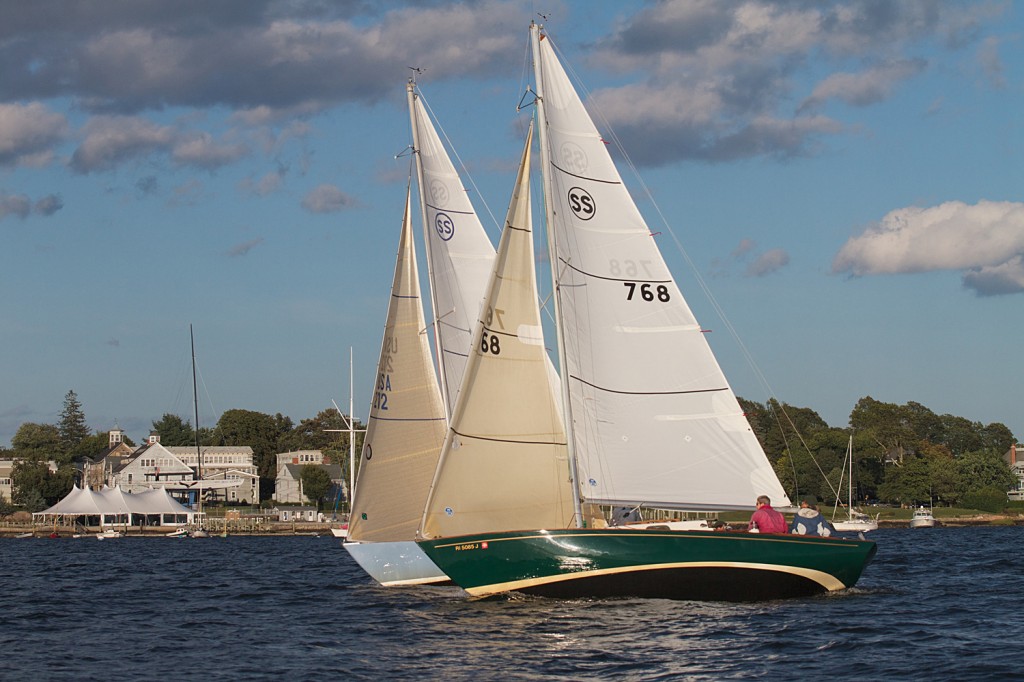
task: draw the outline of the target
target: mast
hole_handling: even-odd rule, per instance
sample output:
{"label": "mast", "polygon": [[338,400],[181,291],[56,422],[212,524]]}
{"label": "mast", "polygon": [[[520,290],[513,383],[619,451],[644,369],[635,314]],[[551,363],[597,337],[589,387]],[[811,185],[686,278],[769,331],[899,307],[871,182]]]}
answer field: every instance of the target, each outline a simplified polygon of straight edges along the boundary
{"label": "mast", "polygon": [[350,471],[349,506],[349,512],[351,513],[355,487],[355,445],[354,440],[355,436],[354,409],[354,373],[353,350],[350,345],[350,382],[349,429],[350,449],[349,447]]}
{"label": "mast", "polygon": [[202,518],[203,495],[202,476],[202,458],[200,446],[199,433],[198,397],[196,375],[196,368],[194,344],[194,336],[192,324],[190,322],[190,334],[192,365],[194,404],[195,426],[195,443],[197,455],[198,502],[200,523],[200,528],[202,528],[203,519]]}
{"label": "mast", "polygon": [[544,97],[539,45],[541,27],[531,20],[530,31],[534,66],[537,114],[539,129],[539,141],[541,156],[541,166],[548,247],[553,296],[554,312],[560,373],[561,377],[560,386],[567,443],[571,485],[577,527],[582,527],[584,523],[580,491],[575,439],[567,375],[565,371],[566,356],[558,289],[558,258],[555,241],[554,216],[550,179],[550,154],[547,136],[547,124],[544,106]]}
{"label": "mast", "polygon": [[413,152],[417,173],[417,179],[421,219],[424,236],[424,242],[427,256],[428,284],[431,295],[431,324],[434,330],[435,352],[443,404],[446,421],[450,419],[451,415],[444,358],[443,342],[439,327],[436,306],[437,298],[434,285],[433,260],[431,253],[431,242],[428,225],[423,166],[420,154],[420,145],[415,108],[415,78],[410,78],[407,83],[407,93],[413,141]]}
{"label": "mast", "polygon": [[853,519],[852,494],[852,477],[853,467],[852,444],[852,434],[849,438],[848,447],[849,472],[848,483],[848,519],[852,521]]}

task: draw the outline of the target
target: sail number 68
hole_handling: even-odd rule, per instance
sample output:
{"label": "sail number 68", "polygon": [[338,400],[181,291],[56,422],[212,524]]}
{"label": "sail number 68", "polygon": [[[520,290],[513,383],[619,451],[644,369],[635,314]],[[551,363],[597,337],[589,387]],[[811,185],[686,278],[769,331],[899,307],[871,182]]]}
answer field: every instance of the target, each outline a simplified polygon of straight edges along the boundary
{"label": "sail number 68", "polygon": [[[662,284],[653,289],[650,283],[639,284],[639,297],[645,301],[652,301],[656,299],[661,302],[667,302],[671,299],[669,291],[666,285]],[[633,282],[623,282],[624,286],[628,289],[627,293],[626,300],[634,300],[634,295],[637,290],[637,283]]]}

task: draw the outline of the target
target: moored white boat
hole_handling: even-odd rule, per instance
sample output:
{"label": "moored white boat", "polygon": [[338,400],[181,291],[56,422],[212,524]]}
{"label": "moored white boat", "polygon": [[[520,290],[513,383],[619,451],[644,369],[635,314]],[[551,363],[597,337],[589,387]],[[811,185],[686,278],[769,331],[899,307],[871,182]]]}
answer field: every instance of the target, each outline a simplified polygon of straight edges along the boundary
{"label": "moored white boat", "polygon": [[934,527],[935,521],[932,511],[921,506],[919,508],[915,509],[909,524],[909,528],[927,528]]}
{"label": "moored white boat", "polygon": [[847,459],[847,464],[849,468],[847,475],[848,486],[847,519],[841,520],[833,518],[831,522],[836,531],[845,532],[868,532],[878,529],[877,514],[874,520],[866,514],[853,510],[853,482],[853,439],[852,434],[848,440]]}
{"label": "moored white boat", "polygon": [[96,537],[99,540],[114,539],[123,537],[123,533],[119,531],[111,529],[107,529],[97,534]]}
{"label": "moored white boat", "polygon": [[869,515],[859,512],[850,512],[847,520],[837,520],[831,522],[836,531],[843,532],[868,532],[878,529],[877,513],[875,518],[871,518]]}

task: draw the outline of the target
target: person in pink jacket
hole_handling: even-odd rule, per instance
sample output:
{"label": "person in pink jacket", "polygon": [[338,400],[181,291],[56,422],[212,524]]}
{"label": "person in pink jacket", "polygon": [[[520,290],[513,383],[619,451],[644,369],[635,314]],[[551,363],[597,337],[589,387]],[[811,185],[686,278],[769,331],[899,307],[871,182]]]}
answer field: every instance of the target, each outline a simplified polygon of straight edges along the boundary
{"label": "person in pink jacket", "polygon": [[748,531],[756,531],[760,533],[789,533],[789,528],[782,514],[771,507],[770,499],[767,495],[762,495],[757,498],[756,505],[757,509],[753,514],[748,525]]}

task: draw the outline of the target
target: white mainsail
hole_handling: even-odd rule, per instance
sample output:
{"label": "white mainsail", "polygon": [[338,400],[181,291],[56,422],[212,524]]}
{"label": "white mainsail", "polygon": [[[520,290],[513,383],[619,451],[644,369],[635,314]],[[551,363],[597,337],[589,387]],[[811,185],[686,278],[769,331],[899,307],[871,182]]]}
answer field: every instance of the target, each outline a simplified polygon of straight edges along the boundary
{"label": "white mainsail", "polygon": [[750,508],[758,495],[768,494],[775,505],[789,505],[788,498],[751,429],[698,324],[669,271],[651,233],[622,182],[603,141],[546,38],[532,25],[542,161],[560,330],[561,380],[567,383],[570,439],[577,463],[580,492],[587,502],[689,509]]}
{"label": "white mainsail", "polygon": [[424,507],[428,488],[436,467],[446,428],[446,421],[425,327],[411,222],[409,190],[407,190],[405,211],[383,341],[377,370],[375,387],[357,480],[348,534],[349,542],[385,542],[412,541]]}
{"label": "white mainsail", "polygon": [[537,296],[529,189],[531,127],[489,285],[475,330],[469,360],[422,521],[420,537],[434,537],[519,528],[565,528],[573,524],[573,494],[568,472],[566,438],[555,391],[550,383],[549,360],[545,349]]}
{"label": "white mainsail", "polygon": [[428,270],[442,384],[446,410],[449,415],[455,403],[467,360],[473,325],[478,316],[482,297],[494,262],[495,250],[483,228],[460,178],[428,116],[420,96],[411,81],[407,89],[419,179],[419,190],[428,261]]}

